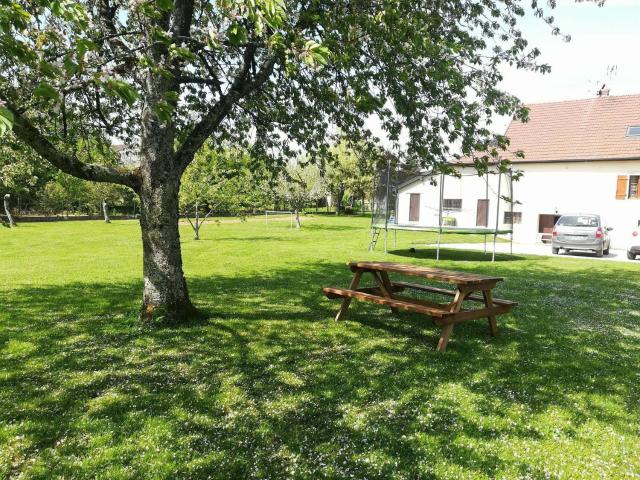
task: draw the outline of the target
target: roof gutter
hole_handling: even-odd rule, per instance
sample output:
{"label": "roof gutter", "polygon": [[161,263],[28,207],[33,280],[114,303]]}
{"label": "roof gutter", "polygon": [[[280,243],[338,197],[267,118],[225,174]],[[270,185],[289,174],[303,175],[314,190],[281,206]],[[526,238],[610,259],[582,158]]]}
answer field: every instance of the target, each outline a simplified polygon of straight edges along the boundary
{"label": "roof gutter", "polygon": [[[639,156],[625,157],[594,158],[551,160],[528,160],[510,161],[511,164],[516,165],[536,164],[557,163],[567,163],[590,162],[626,161],[640,161],[640,154]],[[452,165],[463,166],[473,166],[474,162],[456,162]],[[499,162],[489,162],[488,165],[495,165]]]}

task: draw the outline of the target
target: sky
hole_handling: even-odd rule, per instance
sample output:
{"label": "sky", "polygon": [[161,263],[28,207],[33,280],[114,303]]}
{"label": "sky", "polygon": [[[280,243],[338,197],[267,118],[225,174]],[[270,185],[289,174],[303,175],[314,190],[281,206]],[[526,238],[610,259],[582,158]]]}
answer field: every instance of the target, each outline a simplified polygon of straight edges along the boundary
{"label": "sky", "polygon": [[[551,73],[545,75],[503,67],[504,80],[501,85],[503,89],[515,95],[526,104],[595,97],[597,90],[606,82],[611,95],[640,94],[640,0],[607,0],[602,8],[593,3],[576,3],[571,0],[559,0],[557,8],[553,12],[556,23],[563,33],[571,35],[571,41],[567,43],[557,36],[552,36],[547,25],[539,19],[529,15],[521,23],[523,36],[529,40],[531,46],[537,46],[542,52],[541,61],[551,66]],[[505,129],[510,119],[496,120],[496,130]]]}
{"label": "sky", "polygon": [[[577,3],[573,0],[557,0],[557,6],[554,10],[545,9],[547,15],[551,14],[563,34],[572,36],[568,43],[559,36],[553,36],[549,27],[542,19],[534,17],[531,11],[521,20],[520,27],[530,46],[541,49],[540,63],[551,65],[551,73],[543,74],[503,66],[502,71],[504,79],[500,86],[504,90],[515,95],[525,104],[577,99],[594,97],[602,85],[606,83],[612,95],[640,94],[640,0],[607,0],[602,8],[590,1]],[[511,119],[507,117],[493,118],[492,130],[496,133],[504,133]],[[370,119],[367,126],[387,144],[384,133],[375,119]]]}

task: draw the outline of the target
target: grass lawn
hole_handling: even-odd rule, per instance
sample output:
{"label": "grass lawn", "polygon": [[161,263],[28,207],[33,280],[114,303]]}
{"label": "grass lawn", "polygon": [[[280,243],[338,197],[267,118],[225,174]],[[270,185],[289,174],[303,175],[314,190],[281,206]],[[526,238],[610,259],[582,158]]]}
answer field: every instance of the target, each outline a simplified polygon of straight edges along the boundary
{"label": "grass lawn", "polygon": [[304,220],[302,231],[290,231],[287,221],[264,224],[263,219],[203,226],[200,242],[192,241],[189,225],[183,227],[184,262],[192,297],[209,319],[181,328],[140,327],[135,320],[141,289],[141,245],[138,226],[134,221],[25,224],[14,230],[0,229],[0,478],[396,478],[613,478],[637,478],[640,473],[640,265],[634,264],[555,258],[500,256],[492,265],[482,253],[443,250],[441,267],[505,276],[495,295],[521,302],[512,315],[498,317],[499,337],[490,338],[486,321],[469,322],[456,328],[445,355],[434,351],[440,331],[419,315],[392,313],[375,305],[354,302],[346,322],[331,321],[339,304],[320,295],[322,285],[346,286],[351,276],[344,263],[351,259],[379,259],[435,265],[433,248],[410,253],[411,242],[428,243],[435,235],[398,232],[398,246],[387,255],[367,252],[369,219],[319,216]]}

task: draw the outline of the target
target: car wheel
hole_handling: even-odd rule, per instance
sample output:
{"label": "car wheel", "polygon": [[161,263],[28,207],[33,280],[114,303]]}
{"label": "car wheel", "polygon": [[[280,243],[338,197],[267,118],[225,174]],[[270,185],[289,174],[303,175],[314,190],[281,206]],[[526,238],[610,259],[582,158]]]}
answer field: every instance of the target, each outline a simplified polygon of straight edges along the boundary
{"label": "car wheel", "polygon": [[559,254],[559,248],[552,247],[552,254],[556,255]]}
{"label": "car wheel", "polygon": [[610,252],[609,247],[607,248],[603,251],[604,255],[609,255]]}
{"label": "car wheel", "polygon": [[629,251],[627,251],[627,258],[630,260],[635,260],[636,257],[637,256]]}

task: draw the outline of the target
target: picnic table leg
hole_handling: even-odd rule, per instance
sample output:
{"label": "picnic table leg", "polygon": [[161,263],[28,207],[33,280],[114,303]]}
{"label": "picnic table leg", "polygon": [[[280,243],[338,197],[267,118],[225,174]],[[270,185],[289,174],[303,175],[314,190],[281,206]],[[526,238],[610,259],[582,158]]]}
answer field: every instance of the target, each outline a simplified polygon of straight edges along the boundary
{"label": "picnic table leg", "polygon": [[444,326],[442,330],[441,336],[438,343],[436,350],[440,352],[444,352],[445,350],[454,326],[453,323],[451,323]]}
{"label": "picnic table leg", "polygon": [[[441,336],[438,343],[436,350],[440,352],[445,352],[449,339],[454,327],[454,323],[450,323],[443,326]],[[471,292],[465,289],[461,289],[459,288],[456,292],[455,296],[453,300],[450,305],[450,312],[455,313],[459,312],[462,306],[463,301]]]}
{"label": "picnic table leg", "polygon": [[[339,310],[335,318],[336,322],[341,320],[345,315],[350,304],[352,299],[348,297],[345,297]],[[356,270],[356,271],[352,280],[349,287],[350,290],[354,290],[358,287],[362,274],[362,270]]]}
{"label": "picnic table leg", "polygon": [[[387,272],[382,271],[378,272],[372,271],[372,274],[383,296],[392,300],[393,296],[392,295],[393,289]],[[390,307],[390,309],[393,313],[397,313],[398,310],[396,308]]]}
{"label": "picnic table leg", "polygon": [[391,295],[389,295],[391,298],[393,291],[392,283],[390,280],[388,273],[385,271],[380,271],[380,277],[386,289],[389,293]]}
{"label": "picnic table leg", "polygon": [[[495,337],[497,334],[497,324],[495,316],[487,316],[488,320],[490,329],[490,334]],[[492,290],[483,290],[483,295],[486,307],[488,308],[493,306]]]}

